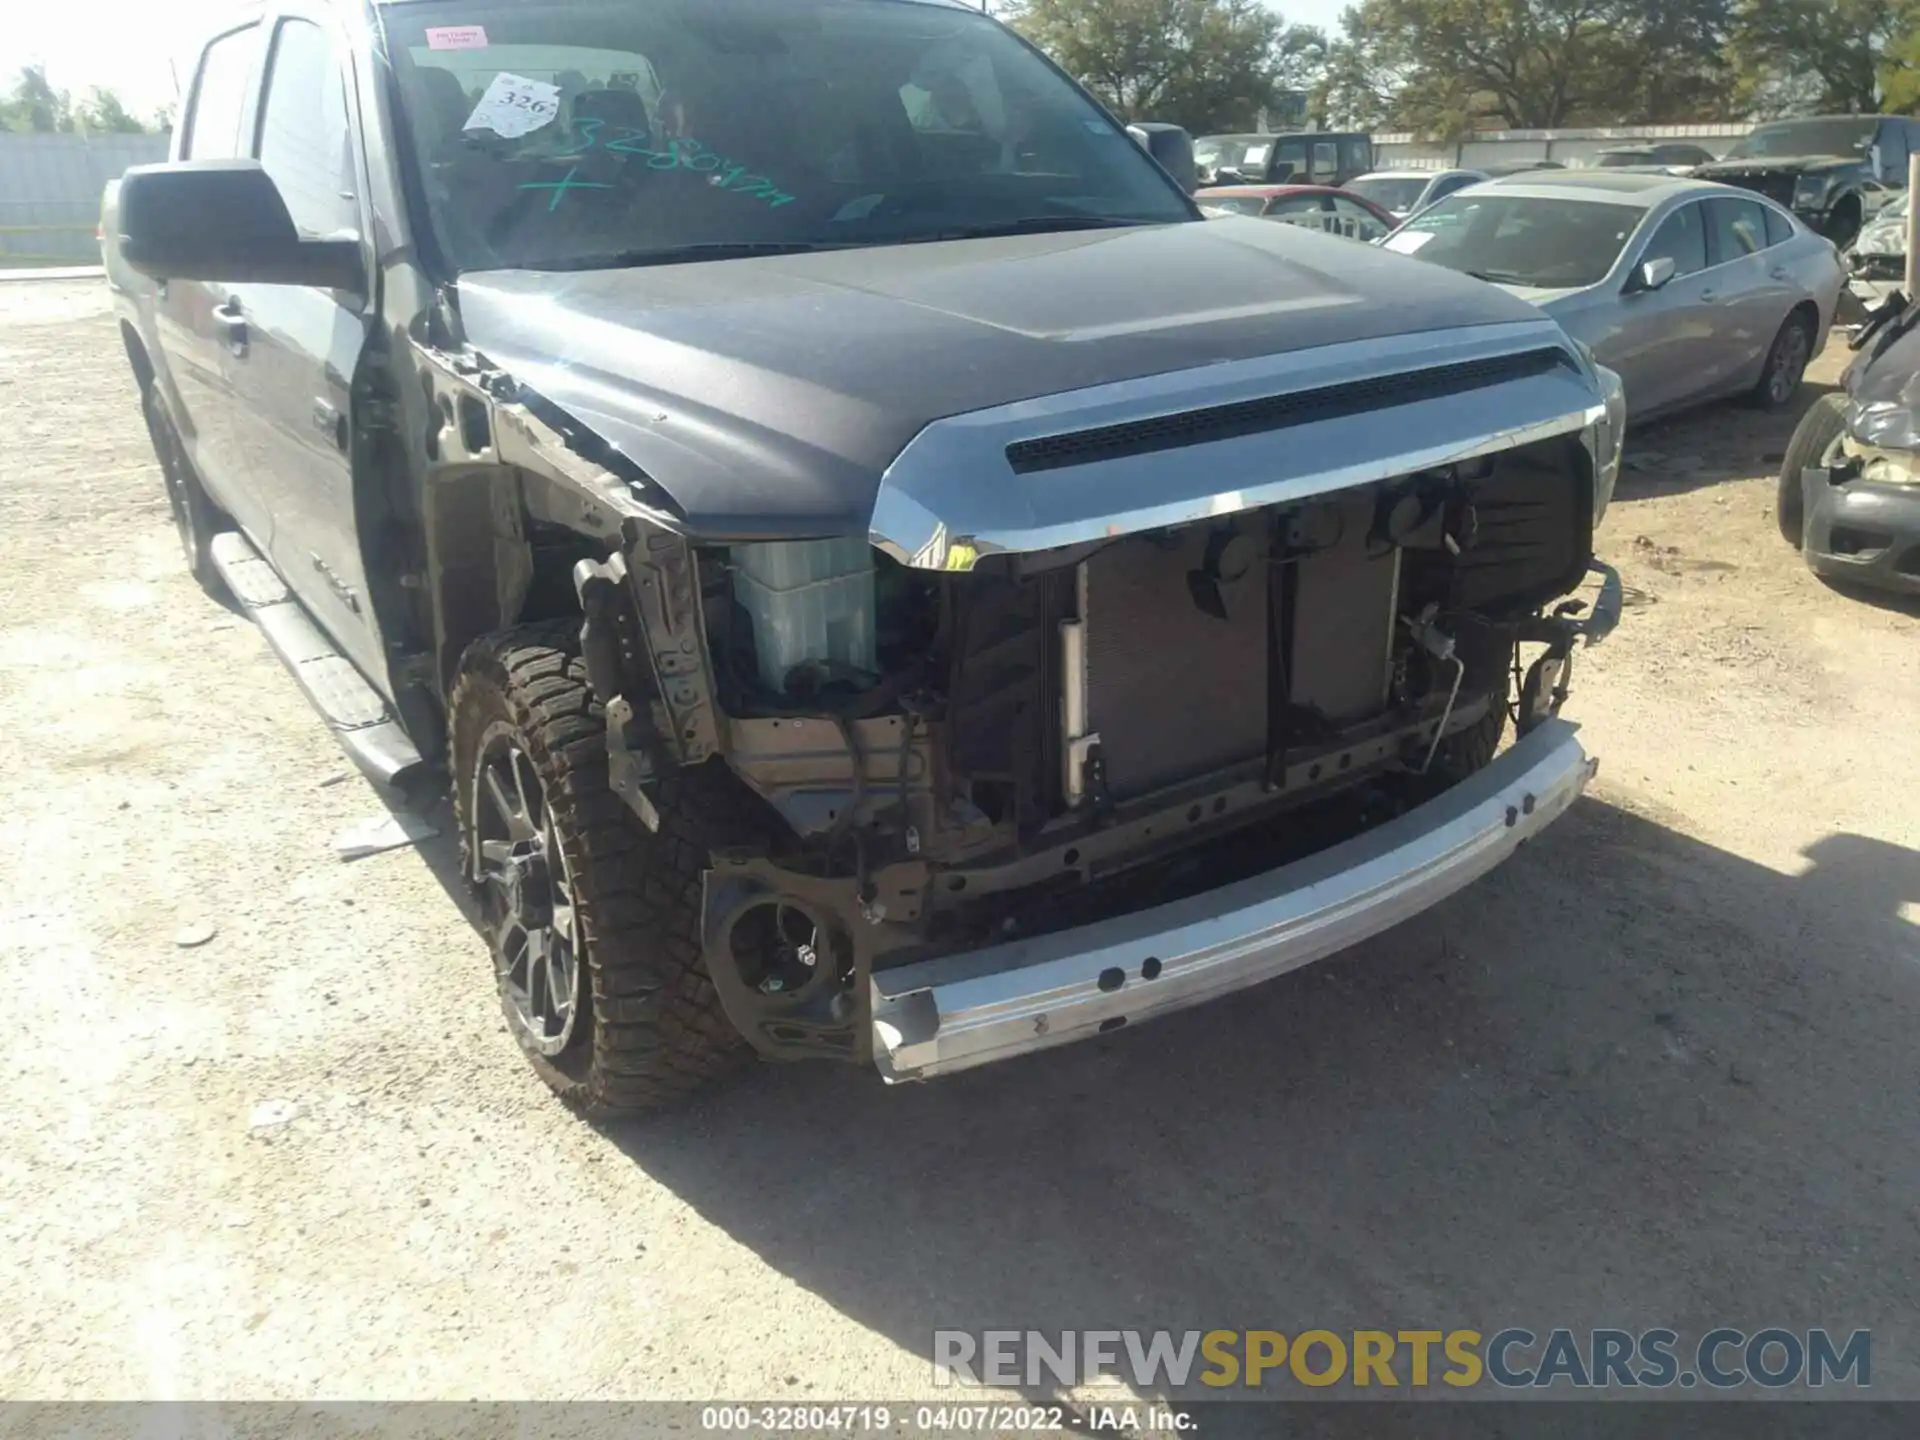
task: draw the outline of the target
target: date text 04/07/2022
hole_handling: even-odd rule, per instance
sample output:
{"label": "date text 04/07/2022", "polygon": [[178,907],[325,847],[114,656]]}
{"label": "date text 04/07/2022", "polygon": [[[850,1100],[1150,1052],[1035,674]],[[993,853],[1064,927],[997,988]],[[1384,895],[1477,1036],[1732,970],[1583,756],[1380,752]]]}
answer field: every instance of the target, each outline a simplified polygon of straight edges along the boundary
{"label": "date text 04/07/2022", "polygon": [[1165,1405],[1133,1403],[1092,1405],[1078,1414],[1059,1404],[945,1403],[908,1406],[849,1404],[712,1405],[701,1408],[701,1430],[722,1433],[796,1433],[812,1431],[918,1435],[971,1434],[1042,1434],[1068,1431],[1121,1434],[1183,1433],[1196,1428],[1195,1417],[1187,1411]]}

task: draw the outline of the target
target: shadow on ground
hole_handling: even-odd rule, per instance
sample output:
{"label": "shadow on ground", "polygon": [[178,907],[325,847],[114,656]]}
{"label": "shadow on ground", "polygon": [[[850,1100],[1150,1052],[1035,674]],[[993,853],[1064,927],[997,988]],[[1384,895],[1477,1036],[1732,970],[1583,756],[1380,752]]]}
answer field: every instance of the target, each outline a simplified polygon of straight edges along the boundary
{"label": "shadow on ground", "polygon": [[1653,421],[1644,427],[1630,425],[1616,498],[1626,500],[1682,493],[1735,479],[1777,475],[1792,435],[1806,409],[1837,385],[1807,382],[1791,405],[1777,412],[1760,411],[1735,400]]}
{"label": "shadow on ground", "polygon": [[930,1355],[933,1328],[1469,1328],[1668,1325],[1695,1335],[1718,1324],[1881,1328],[1874,1378],[1878,1395],[1920,1393],[1909,1345],[1919,1249],[1920,931],[1899,916],[1920,898],[1920,854],[1849,834],[1820,841],[1797,877],[1778,874],[1591,799],[1504,867],[1437,910],[1341,957],[1240,996],[1120,1035],[918,1087],[884,1089],[869,1072],[836,1068],[762,1069],[676,1113],[613,1132],[633,1161],[798,1285],[915,1355]]}
{"label": "shadow on ground", "polygon": [[1909,617],[1920,618],[1920,594],[1909,594],[1874,588],[1822,577],[1822,583],[1839,595],[1853,602]]}

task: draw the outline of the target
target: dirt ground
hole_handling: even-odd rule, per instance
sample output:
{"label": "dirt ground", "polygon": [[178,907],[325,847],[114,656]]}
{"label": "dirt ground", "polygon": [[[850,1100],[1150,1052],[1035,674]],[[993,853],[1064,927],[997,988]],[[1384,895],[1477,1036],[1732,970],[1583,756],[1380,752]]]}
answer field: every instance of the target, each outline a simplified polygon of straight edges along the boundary
{"label": "dirt ground", "polygon": [[602,1134],[554,1104],[518,1055],[495,1009],[488,956],[452,894],[450,841],[343,864],[331,837],[382,810],[250,626],[203,597],[184,573],[101,283],[0,285],[0,732],[8,737],[0,780],[0,947],[8,1023],[0,1029],[0,1395],[11,1397],[879,1398],[927,1395],[934,1328],[1304,1328],[1871,1327],[1875,1393],[1920,1398],[1920,802],[1912,757],[1920,711],[1920,610],[1833,591],[1810,576],[1774,530],[1772,478],[1794,421],[1729,408],[1642,435],[1600,545],[1631,586],[1622,630],[1580,659],[1571,710],[1603,764],[1592,796],[1497,873],[1414,923],[1243,997],[1104,1040],[928,1085],[890,1090],[853,1068],[762,1069],[668,1117]]}

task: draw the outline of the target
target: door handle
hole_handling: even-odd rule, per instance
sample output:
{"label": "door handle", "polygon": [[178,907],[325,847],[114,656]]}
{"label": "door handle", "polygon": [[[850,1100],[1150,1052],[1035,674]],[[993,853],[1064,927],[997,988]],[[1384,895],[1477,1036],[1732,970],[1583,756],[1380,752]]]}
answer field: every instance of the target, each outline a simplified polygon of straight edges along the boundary
{"label": "door handle", "polygon": [[1791,278],[1791,273],[1787,267],[1783,266],[1779,266],[1770,271],[1772,280],[1784,282]]}
{"label": "door handle", "polygon": [[230,298],[212,311],[215,322],[225,331],[227,344],[231,354],[238,358],[245,358],[249,347],[249,337],[247,320],[239,301],[235,298]]}
{"label": "door handle", "polygon": [[1702,291],[1699,298],[1704,302],[1711,303],[1715,301],[1717,297],[1717,291],[1710,288]]}

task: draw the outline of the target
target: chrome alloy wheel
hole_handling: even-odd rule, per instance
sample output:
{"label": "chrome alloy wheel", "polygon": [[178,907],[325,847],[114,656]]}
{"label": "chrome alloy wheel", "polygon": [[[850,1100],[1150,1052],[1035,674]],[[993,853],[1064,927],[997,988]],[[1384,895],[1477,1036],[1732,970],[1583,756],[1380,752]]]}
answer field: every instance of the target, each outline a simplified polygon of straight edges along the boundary
{"label": "chrome alloy wheel", "polygon": [[1804,325],[1796,323],[1790,326],[1781,337],[1768,378],[1768,398],[1774,405],[1783,405],[1791,399],[1800,386],[1811,358],[1811,339]]}
{"label": "chrome alloy wheel", "polygon": [[497,938],[496,958],[506,1010],[531,1046],[546,1057],[559,1055],[572,1042],[582,1007],[583,949],[571,873],[535,768],[509,728],[502,726],[489,735],[473,768],[468,845],[482,902]]}

